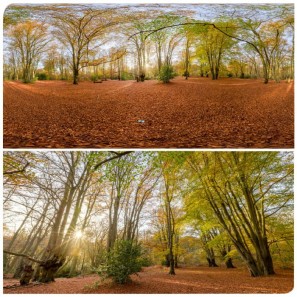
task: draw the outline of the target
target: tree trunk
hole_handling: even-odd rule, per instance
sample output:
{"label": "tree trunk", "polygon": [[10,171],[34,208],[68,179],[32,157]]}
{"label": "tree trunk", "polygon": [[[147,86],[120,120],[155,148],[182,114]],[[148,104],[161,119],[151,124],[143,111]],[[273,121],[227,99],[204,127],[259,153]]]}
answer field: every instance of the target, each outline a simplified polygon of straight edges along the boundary
{"label": "tree trunk", "polygon": [[74,66],[73,73],[73,84],[78,84],[78,80],[79,72],[77,68],[75,67]]}
{"label": "tree trunk", "polygon": [[208,265],[210,267],[218,267],[218,266],[215,261],[215,258],[211,258],[207,257]]}
{"label": "tree trunk", "polygon": [[190,43],[189,39],[187,37],[186,44],[185,59],[185,79],[187,80],[189,76],[189,63],[190,55],[189,51]]}
{"label": "tree trunk", "polygon": [[20,278],[24,267],[24,261],[23,257],[21,257],[18,262],[17,267],[13,276],[13,278],[17,278],[16,279]]}
{"label": "tree trunk", "polygon": [[271,66],[267,63],[266,62],[263,57],[262,59],[261,57],[263,68],[264,84],[267,84],[269,81],[269,68]]}
{"label": "tree trunk", "polygon": [[172,252],[171,250],[169,257],[170,255],[170,269],[169,274],[171,275],[175,275],[175,264],[174,257]]}
{"label": "tree trunk", "polygon": [[227,255],[227,251],[230,252],[231,248],[229,247],[224,247],[226,248],[221,250],[221,254],[224,260],[225,260],[225,264],[227,268],[237,268],[233,265],[231,257],[226,257]]}
{"label": "tree trunk", "polygon": [[32,265],[25,265],[25,267],[24,267],[21,275],[20,282],[21,286],[27,285],[31,282],[30,281],[32,278],[34,270],[32,269]]}
{"label": "tree trunk", "polygon": [[175,268],[178,268],[178,258],[177,253],[174,258],[176,259],[174,259],[175,263],[173,264],[175,264]]}
{"label": "tree trunk", "polygon": [[267,240],[266,236],[265,238],[262,238],[262,244],[259,252],[258,259],[259,264],[260,262],[261,269],[261,273],[264,275],[271,275],[275,274],[273,265],[273,261],[271,256],[267,241]]}
{"label": "tree trunk", "polygon": [[55,281],[55,275],[59,268],[64,264],[65,260],[65,259],[59,257],[54,255],[54,256],[45,261],[44,263],[40,265],[41,269],[41,273],[39,278],[39,282],[46,283]]}
{"label": "tree trunk", "polygon": [[170,267],[170,256],[168,253],[165,257],[165,263],[166,267]]}
{"label": "tree trunk", "polygon": [[237,268],[233,265],[232,261],[231,257],[230,259],[229,257],[225,262],[227,268]]}
{"label": "tree trunk", "polygon": [[25,83],[29,83],[31,80],[30,72],[30,68],[27,68],[27,67],[23,69],[23,80]]}
{"label": "tree trunk", "polygon": [[75,255],[72,261],[70,270],[69,275],[71,276],[75,276],[77,273],[76,269],[78,262],[78,256]]}

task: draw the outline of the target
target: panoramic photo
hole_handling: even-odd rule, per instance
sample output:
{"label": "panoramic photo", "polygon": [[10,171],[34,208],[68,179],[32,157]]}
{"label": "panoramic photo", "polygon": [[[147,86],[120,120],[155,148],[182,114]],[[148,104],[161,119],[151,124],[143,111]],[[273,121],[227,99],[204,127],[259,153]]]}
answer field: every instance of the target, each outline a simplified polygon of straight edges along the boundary
{"label": "panoramic photo", "polygon": [[4,235],[4,293],[14,294],[87,293],[247,293],[286,293],[292,291],[294,275],[293,152],[169,152],[115,151],[111,152],[63,151],[17,151],[4,153]]}
{"label": "panoramic photo", "polygon": [[4,148],[238,148],[294,148],[294,4],[73,4],[14,4],[7,7],[4,13],[4,56],[3,60],[4,80]]}

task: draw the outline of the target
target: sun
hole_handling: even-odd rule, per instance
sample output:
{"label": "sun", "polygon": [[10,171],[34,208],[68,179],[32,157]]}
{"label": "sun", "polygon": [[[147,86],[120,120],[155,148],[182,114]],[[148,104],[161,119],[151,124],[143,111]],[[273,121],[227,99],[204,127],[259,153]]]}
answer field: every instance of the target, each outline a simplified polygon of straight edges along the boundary
{"label": "sun", "polygon": [[75,230],[74,237],[75,239],[79,239],[83,237],[83,232],[81,230],[77,230],[76,232]]}

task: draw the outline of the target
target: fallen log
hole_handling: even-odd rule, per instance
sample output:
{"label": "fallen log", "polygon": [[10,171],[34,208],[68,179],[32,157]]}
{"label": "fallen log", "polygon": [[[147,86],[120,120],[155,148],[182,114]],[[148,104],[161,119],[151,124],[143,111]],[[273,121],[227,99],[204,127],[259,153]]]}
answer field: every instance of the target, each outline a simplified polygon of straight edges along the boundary
{"label": "fallen log", "polygon": [[28,288],[41,285],[46,285],[45,283],[37,282],[32,282],[25,286],[21,286],[20,284],[15,284],[11,285],[3,286],[3,289],[8,289],[23,288],[25,287]]}

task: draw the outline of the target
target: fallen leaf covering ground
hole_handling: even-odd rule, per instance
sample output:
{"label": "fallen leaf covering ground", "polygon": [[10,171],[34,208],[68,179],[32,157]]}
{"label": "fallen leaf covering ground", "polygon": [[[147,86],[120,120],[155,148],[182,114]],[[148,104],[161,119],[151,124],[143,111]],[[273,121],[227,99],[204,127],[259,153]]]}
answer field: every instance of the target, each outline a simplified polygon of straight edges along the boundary
{"label": "fallen leaf covering ground", "polygon": [[[37,285],[37,286],[20,287],[12,289],[4,289],[4,293],[47,294],[51,293],[68,294],[73,294],[77,293],[84,294],[97,294],[102,293],[106,294],[135,293],[230,293],[287,293],[293,289],[293,270],[277,270],[277,275],[266,277],[252,278],[245,269],[238,268],[234,269],[227,269],[222,267],[212,268],[205,267],[189,268],[177,268],[175,276],[168,275],[168,269],[160,267],[147,267],[137,276],[133,276],[133,281],[125,285],[117,285],[107,282],[94,286],[95,282],[98,282],[99,278],[96,274],[83,277],[68,278],[59,278],[53,283]],[[4,279],[4,286],[10,285],[18,281],[11,279]]]}
{"label": "fallen leaf covering ground", "polygon": [[260,80],[222,79],[216,81],[206,78],[191,78],[187,81],[181,78],[177,78],[167,85],[152,80],[139,83],[132,81],[107,81],[100,84],[89,82],[82,82],[78,85],[60,81],[39,81],[33,84],[24,84],[20,82],[4,82],[4,147],[9,148],[70,148],[74,147],[89,148],[229,148],[237,147],[256,148],[292,148],[294,144],[294,84],[283,82],[279,83],[271,82],[266,85]]}

